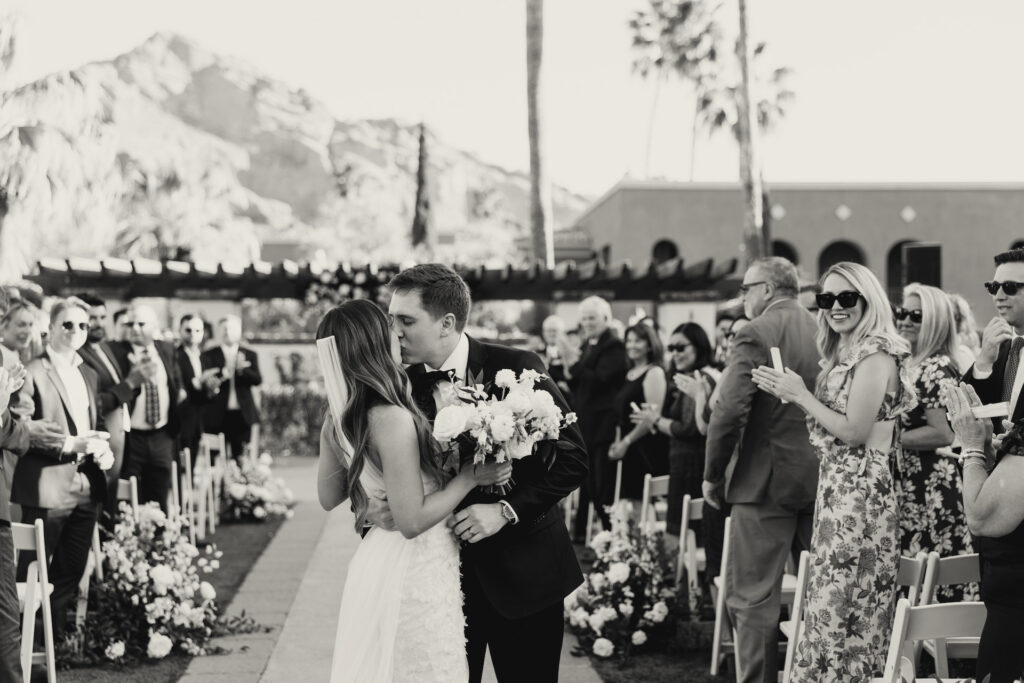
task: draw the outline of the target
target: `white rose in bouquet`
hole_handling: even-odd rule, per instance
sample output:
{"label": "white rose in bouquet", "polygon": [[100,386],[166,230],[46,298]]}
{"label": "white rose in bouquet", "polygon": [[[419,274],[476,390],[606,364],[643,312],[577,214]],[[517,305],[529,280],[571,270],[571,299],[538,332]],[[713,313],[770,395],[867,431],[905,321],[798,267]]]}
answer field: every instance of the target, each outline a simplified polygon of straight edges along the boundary
{"label": "white rose in bouquet", "polygon": [[150,658],[157,659],[161,659],[167,656],[173,648],[173,643],[168,636],[158,633],[151,633],[147,648],[147,654]]}
{"label": "white rose in bouquet", "polygon": [[529,412],[532,407],[532,403],[530,393],[523,391],[518,391],[512,390],[507,397],[502,400],[502,405],[506,407],[517,415],[523,415]]}
{"label": "white rose in bouquet", "polygon": [[158,595],[164,595],[172,584],[173,585],[175,579],[174,572],[165,565],[158,565],[149,569],[149,579],[153,582],[154,590]]}
{"label": "white rose in bouquet", "polygon": [[244,499],[246,495],[246,488],[244,484],[238,483],[233,483],[228,487],[228,492],[231,497],[236,500]]}
{"label": "white rose in bouquet", "polygon": [[624,602],[619,604],[618,609],[619,613],[628,618],[633,614],[634,608],[632,604],[628,602]]}
{"label": "white rose in bouquet", "polygon": [[263,519],[267,517],[267,512],[265,508],[261,506],[258,506],[253,509],[253,516],[257,519]]}
{"label": "white rose in bouquet", "polygon": [[500,413],[494,416],[491,423],[491,434],[495,441],[500,442],[504,442],[510,440],[515,432],[515,422],[512,414]]}
{"label": "white rose in bouquet", "polygon": [[204,601],[213,601],[216,597],[216,589],[208,582],[204,581],[200,583],[199,590],[201,596]]}
{"label": "white rose in bouquet", "polygon": [[609,640],[605,638],[598,638],[593,645],[593,653],[597,656],[604,658],[610,657],[614,652],[614,644]]}
{"label": "white rose in bouquet", "polygon": [[516,381],[515,372],[510,369],[502,369],[497,372],[494,381],[495,386],[503,388],[510,388]]}
{"label": "white rose in bouquet", "polygon": [[630,568],[628,564],[623,562],[617,562],[610,565],[607,573],[608,575],[608,579],[614,584],[622,583],[628,580],[630,575]]}
{"label": "white rose in bouquet", "polygon": [[108,660],[116,660],[121,658],[125,653],[125,643],[122,641],[116,641],[107,646],[104,653]]}
{"label": "white rose in bouquet", "polygon": [[466,430],[469,421],[473,413],[472,407],[461,405],[453,405],[442,408],[435,417],[433,432],[434,437],[440,441],[445,442],[450,441]]}
{"label": "white rose in bouquet", "polygon": [[647,641],[647,637],[643,630],[637,630],[632,634],[631,641],[634,646],[638,646],[643,645]]}
{"label": "white rose in bouquet", "polygon": [[589,576],[591,586],[596,593],[599,593],[607,583],[607,580],[604,574],[596,572]]}

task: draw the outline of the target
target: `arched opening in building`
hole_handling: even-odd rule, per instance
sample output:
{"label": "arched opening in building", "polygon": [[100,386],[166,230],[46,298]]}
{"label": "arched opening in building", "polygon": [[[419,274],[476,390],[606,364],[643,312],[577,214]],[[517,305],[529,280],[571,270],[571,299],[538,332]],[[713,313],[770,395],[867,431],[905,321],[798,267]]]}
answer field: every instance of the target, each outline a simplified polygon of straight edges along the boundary
{"label": "arched opening in building", "polygon": [[863,250],[855,243],[845,240],[840,240],[831,243],[824,248],[819,255],[818,264],[819,277],[831,266],[839,262],[847,261],[856,263],[866,265],[866,259]]}
{"label": "arched opening in building", "polygon": [[679,251],[675,242],[667,239],[662,239],[655,243],[652,250],[652,260],[655,265],[666,262],[679,256]]}
{"label": "arched opening in building", "polygon": [[777,256],[785,258],[795,265],[799,265],[799,261],[798,254],[794,246],[788,242],[775,239],[777,240],[772,240],[772,252],[773,256]]}
{"label": "arched opening in building", "polygon": [[898,302],[902,300],[903,272],[902,249],[904,245],[917,243],[917,240],[901,240],[893,245],[890,249],[887,256],[886,279],[887,290],[891,301]]}

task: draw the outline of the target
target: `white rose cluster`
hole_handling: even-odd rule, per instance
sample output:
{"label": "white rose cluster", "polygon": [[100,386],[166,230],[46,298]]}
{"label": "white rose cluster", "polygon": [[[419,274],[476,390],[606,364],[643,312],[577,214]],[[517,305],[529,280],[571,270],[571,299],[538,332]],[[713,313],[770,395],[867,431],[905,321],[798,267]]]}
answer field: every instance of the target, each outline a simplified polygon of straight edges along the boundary
{"label": "white rose cluster", "polygon": [[227,493],[227,510],[221,513],[226,516],[238,520],[262,521],[275,517],[287,517],[294,500],[294,495],[281,478],[274,476],[271,467],[274,459],[267,453],[263,453],[258,458],[242,460],[240,464],[230,460],[225,475],[224,489]]}

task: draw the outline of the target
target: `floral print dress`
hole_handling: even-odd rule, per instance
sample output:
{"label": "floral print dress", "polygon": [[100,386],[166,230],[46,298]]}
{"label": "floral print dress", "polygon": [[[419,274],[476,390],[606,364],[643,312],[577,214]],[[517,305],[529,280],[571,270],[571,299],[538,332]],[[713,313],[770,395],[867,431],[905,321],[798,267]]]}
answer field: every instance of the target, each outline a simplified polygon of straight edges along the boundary
{"label": "floral print dress", "polygon": [[[901,547],[904,555],[914,556],[921,551],[935,551],[944,556],[973,553],[972,544],[962,504],[962,478],[955,460],[939,455],[933,450],[904,450],[897,482],[900,504]],[[909,375],[915,386],[919,401],[918,406],[904,415],[902,421],[904,431],[926,425],[925,409],[944,408],[938,395],[942,386],[960,381],[955,361],[945,354],[937,354],[910,368]],[[938,589],[937,597],[940,602],[978,600],[978,589],[976,583],[964,586],[943,586]]]}
{"label": "floral print dress", "polygon": [[[832,435],[813,419],[808,418],[811,442],[820,458],[819,480],[807,590],[804,633],[798,647],[792,680],[807,683],[830,681],[866,681],[882,670],[891,632],[900,549],[898,506],[892,471],[900,451],[899,424],[894,424],[892,439],[886,449],[851,446]],[[845,414],[855,368],[860,361],[879,351],[895,356],[900,372],[900,388],[885,395],[877,421],[896,421],[917,402],[903,367],[903,356],[888,339],[871,337],[841,352],[840,361],[828,374],[816,397],[833,410]]]}

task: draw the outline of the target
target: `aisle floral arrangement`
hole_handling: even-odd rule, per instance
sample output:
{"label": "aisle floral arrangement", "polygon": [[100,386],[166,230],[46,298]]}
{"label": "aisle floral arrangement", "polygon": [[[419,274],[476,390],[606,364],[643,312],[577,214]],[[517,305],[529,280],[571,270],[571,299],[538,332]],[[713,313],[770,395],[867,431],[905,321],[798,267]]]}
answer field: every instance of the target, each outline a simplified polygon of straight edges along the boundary
{"label": "aisle floral arrangement", "polygon": [[221,514],[224,521],[252,521],[263,522],[279,516],[291,518],[294,495],[281,478],[274,476],[272,471],[273,459],[268,453],[264,452],[255,460],[244,458],[241,465],[232,460],[228,462],[223,488],[223,501]]}
{"label": "aisle floral arrangement", "polygon": [[209,545],[202,553],[188,541],[187,525],[183,519],[170,520],[154,502],[139,507],[137,516],[132,515],[130,507],[121,503],[122,518],[115,527],[112,537],[102,543],[101,558],[104,579],[91,582],[86,621],[79,633],[79,658],[94,663],[105,660],[127,663],[144,659],[161,659],[176,649],[190,655],[204,655],[218,618],[215,588],[200,577],[218,569],[221,552]]}
{"label": "aisle floral arrangement", "polygon": [[664,545],[663,532],[642,533],[633,519],[631,502],[623,501],[611,511],[611,529],[594,535],[590,545],[596,555],[593,567],[582,585],[565,599],[565,617],[570,629],[579,639],[581,646],[598,657],[607,658],[616,655],[623,660],[639,650],[651,650],[663,647],[673,634],[675,620],[669,617],[674,612],[676,594],[672,561]]}

